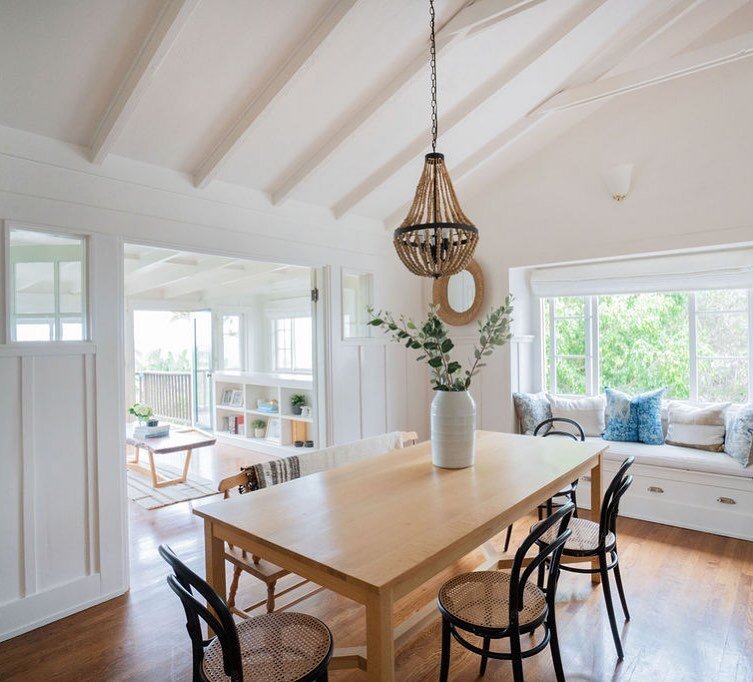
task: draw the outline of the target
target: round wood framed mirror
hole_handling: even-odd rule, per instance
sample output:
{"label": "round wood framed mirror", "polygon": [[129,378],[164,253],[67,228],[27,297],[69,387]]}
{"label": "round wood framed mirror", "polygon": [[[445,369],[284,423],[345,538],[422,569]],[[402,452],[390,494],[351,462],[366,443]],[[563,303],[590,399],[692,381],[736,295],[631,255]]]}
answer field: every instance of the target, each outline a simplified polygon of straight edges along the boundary
{"label": "round wood framed mirror", "polygon": [[433,286],[433,302],[439,306],[438,315],[446,323],[455,326],[463,326],[475,321],[479,316],[484,297],[484,280],[481,268],[475,260],[471,260],[466,269],[459,273],[450,277],[445,277],[435,280]]}

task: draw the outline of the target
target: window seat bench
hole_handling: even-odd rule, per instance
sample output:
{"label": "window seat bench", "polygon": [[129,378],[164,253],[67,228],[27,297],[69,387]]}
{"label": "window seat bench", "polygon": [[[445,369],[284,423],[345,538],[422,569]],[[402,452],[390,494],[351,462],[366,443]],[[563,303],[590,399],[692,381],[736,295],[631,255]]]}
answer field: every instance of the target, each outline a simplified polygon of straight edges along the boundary
{"label": "window seat bench", "polygon": [[[625,516],[738,538],[753,540],[753,466],[743,467],[723,452],[712,452],[670,445],[649,445],[638,443],[605,441],[591,437],[586,440],[603,442],[609,446],[604,456],[602,485],[607,485],[622,461],[629,456],[635,456],[635,463],[631,470],[634,477],[633,485],[621,504],[620,513]],[[590,508],[590,481],[587,476],[578,485],[578,506]]]}

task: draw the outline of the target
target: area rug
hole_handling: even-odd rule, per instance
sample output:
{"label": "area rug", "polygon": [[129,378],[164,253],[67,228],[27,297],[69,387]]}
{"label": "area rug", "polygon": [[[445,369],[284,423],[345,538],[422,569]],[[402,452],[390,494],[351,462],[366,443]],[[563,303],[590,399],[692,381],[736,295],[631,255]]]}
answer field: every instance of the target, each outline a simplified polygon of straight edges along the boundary
{"label": "area rug", "polygon": [[[133,470],[129,467],[127,471],[127,486],[129,499],[147,509],[155,509],[185,501],[202,498],[212,495],[218,494],[217,487],[212,481],[193,475],[189,474],[186,482],[172,485],[157,489],[152,488],[150,476],[141,472]],[[182,474],[182,470],[168,465],[156,467],[157,473],[163,478],[177,478]]]}

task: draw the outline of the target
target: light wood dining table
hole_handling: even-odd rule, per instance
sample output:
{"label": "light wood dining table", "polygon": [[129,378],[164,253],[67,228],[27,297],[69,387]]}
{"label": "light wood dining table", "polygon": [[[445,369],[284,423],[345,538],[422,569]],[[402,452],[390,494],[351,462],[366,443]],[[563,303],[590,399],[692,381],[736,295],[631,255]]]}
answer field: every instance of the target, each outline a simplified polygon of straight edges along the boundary
{"label": "light wood dining table", "polygon": [[224,598],[226,594],[225,541],[366,606],[366,647],[335,651],[330,669],[353,667],[365,668],[369,680],[394,681],[394,648],[438,615],[434,601],[395,628],[393,621],[393,603],[476,549],[484,547],[486,560],[476,570],[510,567],[511,556],[497,553],[490,540],[572,481],[591,473],[591,512],[598,518],[601,502],[601,459],[607,444],[479,431],[476,435],[475,466],[453,471],[432,466],[430,442],[419,444],[195,509],[194,513],[205,519],[206,580]]}

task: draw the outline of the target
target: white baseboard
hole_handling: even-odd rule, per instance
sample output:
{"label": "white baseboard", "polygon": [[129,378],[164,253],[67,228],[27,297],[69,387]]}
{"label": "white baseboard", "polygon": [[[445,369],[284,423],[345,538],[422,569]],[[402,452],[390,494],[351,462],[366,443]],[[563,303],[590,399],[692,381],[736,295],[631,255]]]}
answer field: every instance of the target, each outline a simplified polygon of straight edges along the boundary
{"label": "white baseboard", "polygon": [[55,613],[25,624],[23,626],[6,631],[0,632],[0,643],[31,631],[48,624],[105,602],[125,594],[130,590],[127,588],[122,588],[107,594],[91,599],[79,604],[61,610]]}

